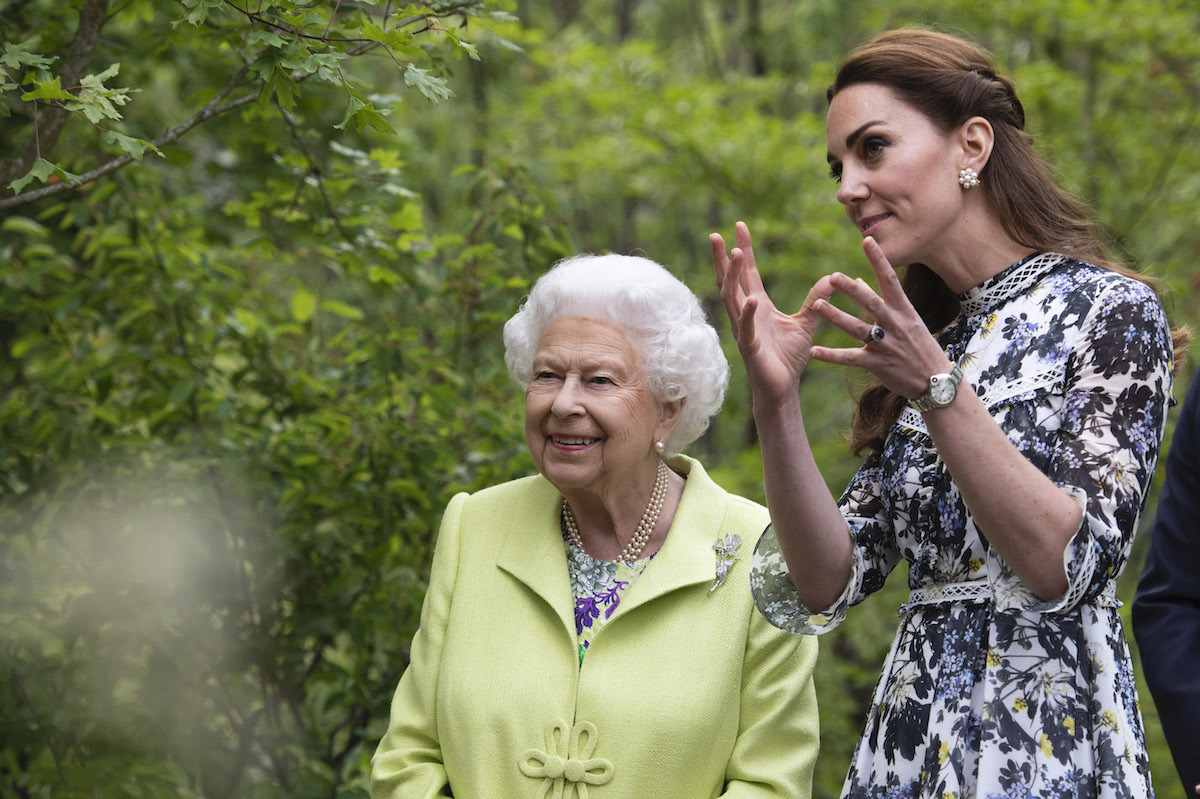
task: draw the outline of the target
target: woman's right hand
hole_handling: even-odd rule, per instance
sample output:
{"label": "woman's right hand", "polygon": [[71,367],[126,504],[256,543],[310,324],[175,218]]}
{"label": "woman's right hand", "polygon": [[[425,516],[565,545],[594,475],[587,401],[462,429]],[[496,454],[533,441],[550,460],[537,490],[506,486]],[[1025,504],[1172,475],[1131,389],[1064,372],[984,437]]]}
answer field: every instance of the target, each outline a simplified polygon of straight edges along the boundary
{"label": "woman's right hand", "polygon": [[812,309],[813,303],[822,298],[828,300],[833,291],[826,276],[813,287],[800,310],[790,315],[779,311],[766,293],[755,262],[750,233],[745,223],[736,223],[736,247],[727,255],[723,238],[717,233],[709,234],[717,284],[756,399],[780,403],[797,396],[799,380],[809,360],[814,333],[820,318]]}

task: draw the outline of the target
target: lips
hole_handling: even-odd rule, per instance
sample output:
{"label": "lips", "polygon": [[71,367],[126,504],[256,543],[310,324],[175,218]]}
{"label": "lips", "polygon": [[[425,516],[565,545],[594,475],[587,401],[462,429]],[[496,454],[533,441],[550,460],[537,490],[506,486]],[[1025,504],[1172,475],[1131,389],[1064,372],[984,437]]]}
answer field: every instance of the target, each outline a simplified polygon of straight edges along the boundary
{"label": "lips", "polygon": [[891,213],[886,213],[862,218],[858,219],[858,226],[865,237],[868,234],[881,222],[891,217]]}
{"label": "lips", "polygon": [[581,437],[559,436],[552,435],[548,438],[556,445],[566,447],[580,447],[587,446],[594,443],[600,439],[589,437]]}

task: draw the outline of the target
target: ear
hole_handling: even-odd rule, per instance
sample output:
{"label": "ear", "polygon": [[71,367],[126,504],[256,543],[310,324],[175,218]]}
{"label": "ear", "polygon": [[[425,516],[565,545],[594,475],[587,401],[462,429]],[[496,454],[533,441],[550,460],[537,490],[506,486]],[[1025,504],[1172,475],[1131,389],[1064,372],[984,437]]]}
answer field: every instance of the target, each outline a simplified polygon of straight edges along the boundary
{"label": "ear", "polygon": [[656,427],[655,440],[667,440],[672,432],[675,425],[688,399],[684,397],[663,404],[659,422]]}
{"label": "ear", "polygon": [[961,125],[958,131],[957,138],[962,150],[960,169],[969,167],[982,174],[984,168],[988,162],[993,148],[995,136],[992,126],[988,120],[980,116],[970,118]]}

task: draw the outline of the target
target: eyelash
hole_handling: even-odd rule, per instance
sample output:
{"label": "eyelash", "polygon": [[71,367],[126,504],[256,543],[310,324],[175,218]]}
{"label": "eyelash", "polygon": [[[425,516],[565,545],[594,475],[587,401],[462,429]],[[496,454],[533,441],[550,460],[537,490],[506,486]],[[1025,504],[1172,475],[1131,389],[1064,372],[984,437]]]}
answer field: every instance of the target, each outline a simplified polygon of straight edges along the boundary
{"label": "eyelash", "polygon": [[[862,140],[861,147],[864,159],[871,160],[878,158],[889,143],[885,138],[878,136],[872,136]],[[840,164],[833,164],[830,169],[830,177],[837,182],[841,183],[841,176],[842,168]],[[871,150],[877,145],[878,149]]]}
{"label": "eyelash", "polygon": [[[547,370],[535,372],[534,377],[535,380],[555,380],[559,377],[555,372]],[[607,385],[615,383],[613,378],[607,375],[596,375],[587,381],[593,383]]]}

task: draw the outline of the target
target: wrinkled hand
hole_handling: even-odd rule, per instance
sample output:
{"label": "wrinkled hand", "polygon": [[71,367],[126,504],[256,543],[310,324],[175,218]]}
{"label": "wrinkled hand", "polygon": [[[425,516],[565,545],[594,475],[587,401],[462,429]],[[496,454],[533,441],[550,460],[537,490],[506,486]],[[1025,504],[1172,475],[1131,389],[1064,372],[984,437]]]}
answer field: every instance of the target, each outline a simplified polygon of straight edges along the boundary
{"label": "wrinkled hand", "polygon": [[[811,347],[811,357],[822,361],[863,368],[871,372],[891,391],[909,398],[920,396],[927,389],[930,375],[948,372],[952,366],[936,339],[929,331],[906,295],[896,273],[876,241],[869,236],[864,239],[864,250],[878,279],[878,294],[863,279],[852,279],[842,273],[834,273],[826,277],[833,289],[842,293],[862,308],[866,315],[884,330],[884,338],[853,348]],[[816,314],[861,342],[868,339],[873,324],[838,309],[823,297],[815,300],[813,308]]]}
{"label": "wrinkled hand", "polygon": [[831,296],[833,290],[828,277],[821,279],[812,289],[800,310],[790,315],[779,311],[766,293],[756,265],[749,229],[742,221],[736,224],[736,246],[727,256],[724,241],[717,232],[709,235],[717,284],[740,352],[756,397],[778,402],[797,395],[799,380],[808,362],[814,333],[820,318],[813,311],[814,301]]}

